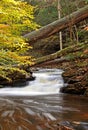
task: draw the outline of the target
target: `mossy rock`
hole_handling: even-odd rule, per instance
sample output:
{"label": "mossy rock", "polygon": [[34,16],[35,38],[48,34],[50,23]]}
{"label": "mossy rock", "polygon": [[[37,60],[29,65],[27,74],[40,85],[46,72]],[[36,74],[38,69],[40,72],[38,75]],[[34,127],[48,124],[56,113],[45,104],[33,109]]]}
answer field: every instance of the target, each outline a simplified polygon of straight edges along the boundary
{"label": "mossy rock", "polygon": [[0,88],[3,88],[3,85],[0,85]]}
{"label": "mossy rock", "polygon": [[13,83],[20,81],[22,81],[22,82],[27,80],[31,78],[31,74],[26,72],[25,70],[21,70],[18,68],[11,68],[6,71],[8,71],[7,76],[8,77],[11,79]]}
{"label": "mossy rock", "polygon": [[11,84],[12,80],[9,78],[3,75],[0,75],[0,87],[1,89],[2,85]]}
{"label": "mossy rock", "polygon": [[26,70],[24,71],[28,72],[32,74],[31,70],[30,69],[30,65],[26,63],[24,64],[22,64],[18,65],[18,68],[22,70]]}
{"label": "mossy rock", "polygon": [[32,78],[32,74],[30,73],[28,73],[24,70],[18,69],[20,68],[7,67],[4,67],[0,68],[0,70],[2,74],[0,76],[0,84],[3,85],[11,85],[17,82],[22,82],[27,80],[31,80]]}

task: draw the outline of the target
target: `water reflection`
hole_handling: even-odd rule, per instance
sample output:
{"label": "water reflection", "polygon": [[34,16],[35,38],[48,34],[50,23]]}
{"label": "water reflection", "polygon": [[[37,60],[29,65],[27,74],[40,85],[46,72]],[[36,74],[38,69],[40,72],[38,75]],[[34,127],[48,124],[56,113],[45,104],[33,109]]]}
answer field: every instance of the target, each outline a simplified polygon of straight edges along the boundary
{"label": "water reflection", "polygon": [[[81,122],[82,127],[83,127],[86,125],[84,124],[88,122],[88,102],[86,98],[81,96],[80,97],[78,96],[72,95],[74,96],[69,95],[57,94],[53,95],[33,96],[27,96],[21,97],[13,96],[1,96],[0,99],[0,125],[2,129],[1,130],[23,130],[35,130],[39,129],[39,127],[43,130],[45,130],[46,127],[48,130],[52,123],[56,122],[56,124],[61,121],[68,121],[77,122]],[[55,123],[52,127],[53,127],[53,130],[55,130],[54,127]]]}

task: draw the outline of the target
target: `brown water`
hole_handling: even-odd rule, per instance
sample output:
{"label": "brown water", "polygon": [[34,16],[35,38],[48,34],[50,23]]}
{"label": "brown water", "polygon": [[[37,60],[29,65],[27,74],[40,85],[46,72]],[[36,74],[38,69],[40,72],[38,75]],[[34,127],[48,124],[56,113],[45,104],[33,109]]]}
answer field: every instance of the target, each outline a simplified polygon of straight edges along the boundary
{"label": "brown water", "polygon": [[[59,122],[65,122],[65,124],[69,122],[80,122],[81,125],[78,128],[77,126],[77,130],[88,130],[88,100],[86,97],[73,95],[62,94],[56,91],[60,89],[59,88],[58,85],[62,86],[63,82],[63,80],[61,77],[61,71],[57,71],[57,70],[51,72],[50,70],[47,72],[43,70],[44,71],[38,72],[43,76],[41,76],[29,85],[25,87],[22,87],[21,90],[19,90],[19,87],[17,88],[1,89],[0,104],[0,130],[59,130],[58,123]],[[42,93],[40,88],[34,90],[35,84],[41,88],[41,86],[44,87],[50,85],[51,80],[53,84],[53,82],[54,82],[53,86],[51,83],[51,87],[53,87],[55,85],[56,89],[53,88],[49,93],[47,90],[46,92],[44,88]],[[32,85],[33,87],[33,92],[32,90],[27,88],[30,85]],[[45,85],[46,80],[48,80],[49,80],[48,84]],[[31,90],[30,92],[25,91],[27,90]],[[47,79],[46,79],[46,75],[45,74],[47,74]],[[57,78],[58,76],[60,79],[60,80]],[[39,73],[37,72],[38,73],[34,75],[36,75]],[[49,86],[48,91],[50,88]],[[25,88],[27,89],[23,89],[22,88],[23,88]],[[11,92],[10,93],[10,89],[11,89]],[[40,81],[41,85],[39,83]],[[44,85],[42,84],[43,82],[44,84]],[[31,91],[32,92],[32,96],[31,93]]]}

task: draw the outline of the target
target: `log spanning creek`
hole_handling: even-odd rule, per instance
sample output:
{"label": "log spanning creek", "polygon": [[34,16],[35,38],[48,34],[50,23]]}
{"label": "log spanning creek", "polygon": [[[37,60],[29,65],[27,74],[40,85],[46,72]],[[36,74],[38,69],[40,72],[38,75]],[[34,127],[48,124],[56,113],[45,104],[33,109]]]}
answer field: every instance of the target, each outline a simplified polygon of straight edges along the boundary
{"label": "log spanning creek", "polygon": [[88,100],[86,97],[74,95],[67,94],[63,94],[59,92],[60,88],[64,86],[65,85],[63,79],[61,75],[64,71],[57,69],[41,69],[38,71],[34,72],[34,76],[37,78],[33,81],[28,82],[24,85],[25,84],[19,84],[18,86],[11,88],[12,87],[1,88],[0,91],[0,130],[59,130],[59,122],[63,125],[69,126],[75,130],[88,130]]}

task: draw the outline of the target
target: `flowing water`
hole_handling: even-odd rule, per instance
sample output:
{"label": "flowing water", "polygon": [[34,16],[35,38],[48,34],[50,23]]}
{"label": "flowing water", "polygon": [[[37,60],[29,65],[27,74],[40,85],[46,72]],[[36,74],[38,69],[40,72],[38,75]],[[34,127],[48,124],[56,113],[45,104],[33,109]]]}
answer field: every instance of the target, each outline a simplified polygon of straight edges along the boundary
{"label": "flowing water", "polygon": [[[68,123],[71,126],[73,125],[68,122],[76,122],[76,123],[80,122],[80,124],[78,128],[77,126],[77,130],[88,130],[88,100],[86,97],[73,95],[63,94],[59,92],[60,88],[64,86],[65,85],[63,79],[61,75],[63,71],[58,69],[41,69],[38,71],[34,72],[34,76],[37,78],[33,81],[27,82],[24,87],[23,83],[15,87],[15,85],[13,88],[9,87],[3,88],[0,89],[0,130],[58,130],[58,122],[65,122],[66,126]],[[76,130],[76,125],[75,128]]]}

